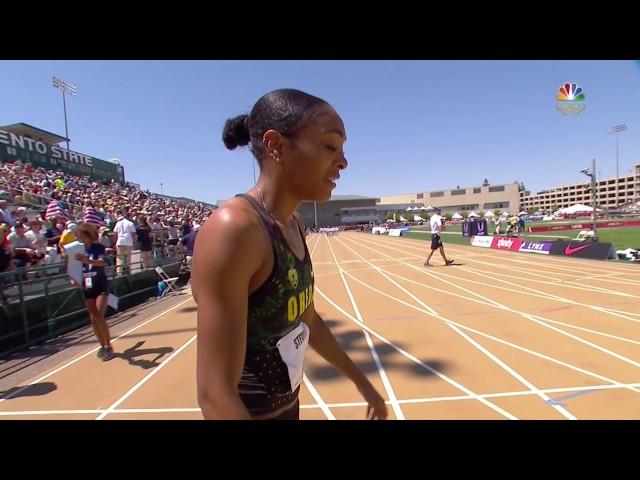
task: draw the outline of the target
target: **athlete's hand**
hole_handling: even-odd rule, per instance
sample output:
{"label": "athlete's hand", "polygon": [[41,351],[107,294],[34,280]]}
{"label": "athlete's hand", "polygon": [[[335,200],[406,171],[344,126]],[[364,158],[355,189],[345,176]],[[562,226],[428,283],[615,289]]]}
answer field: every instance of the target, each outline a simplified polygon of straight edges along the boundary
{"label": "athlete's hand", "polygon": [[369,420],[385,420],[388,415],[387,407],[384,400],[371,384],[368,382],[358,389],[368,403],[366,417]]}

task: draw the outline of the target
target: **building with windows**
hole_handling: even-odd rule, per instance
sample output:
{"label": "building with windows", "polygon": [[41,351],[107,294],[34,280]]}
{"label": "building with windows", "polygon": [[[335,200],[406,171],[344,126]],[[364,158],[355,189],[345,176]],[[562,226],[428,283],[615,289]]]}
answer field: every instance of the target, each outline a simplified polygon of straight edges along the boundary
{"label": "building with windows", "polygon": [[484,211],[497,209],[517,213],[520,209],[520,195],[521,185],[516,182],[510,184],[490,185],[486,182],[481,186],[475,187],[455,188],[443,190],[384,196],[380,197],[380,204],[408,204],[416,206],[435,207],[441,208],[443,213],[448,213],[468,211]]}
{"label": "building with windows", "polygon": [[[591,206],[593,201],[591,189],[591,181],[587,176],[584,181],[559,186],[539,192],[534,195],[527,195],[528,192],[523,192],[520,200],[522,208],[526,210],[532,209],[550,212],[560,208],[565,208],[578,203]],[[618,178],[605,178],[596,181],[596,202],[598,208],[607,209],[614,209],[634,201],[640,200],[640,164],[636,164],[631,174],[622,175]]]}

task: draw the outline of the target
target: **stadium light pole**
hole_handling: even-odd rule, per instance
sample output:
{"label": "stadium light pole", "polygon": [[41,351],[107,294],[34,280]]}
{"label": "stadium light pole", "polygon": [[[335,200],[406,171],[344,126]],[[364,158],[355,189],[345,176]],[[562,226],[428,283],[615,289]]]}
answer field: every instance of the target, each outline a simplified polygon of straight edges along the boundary
{"label": "stadium light pole", "polygon": [[63,99],[63,103],[65,122],[65,132],[67,149],[68,153],[70,150],[69,143],[68,124],[67,120],[66,101],[65,93],[74,96],[77,94],[77,87],[70,83],[52,76],[53,87],[61,90]]}
{"label": "stadium light pole", "polygon": [[616,184],[615,207],[617,211],[619,201],[619,140],[619,136],[618,134],[627,130],[628,130],[629,126],[628,124],[622,124],[609,128],[608,133],[611,134],[615,134],[616,140]]}
{"label": "stadium light pole", "polygon": [[161,196],[163,193],[163,182],[160,182],[160,186]]}
{"label": "stadium light pole", "polygon": [[596,207],[596,178],[595,171],[596,173],[595,161],[595,157],[592,161],[592,165],[591,169],[587,168],[580,171],[591,178],[591,185],[592,203],[593,213],[592,211],[593,228],[594,236],[593,240],[597,242],[597,238]]}

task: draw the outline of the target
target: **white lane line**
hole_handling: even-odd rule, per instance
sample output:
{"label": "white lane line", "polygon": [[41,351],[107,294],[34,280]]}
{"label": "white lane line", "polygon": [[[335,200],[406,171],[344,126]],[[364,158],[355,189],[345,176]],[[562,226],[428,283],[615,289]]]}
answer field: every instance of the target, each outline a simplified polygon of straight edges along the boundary
{"label": "white lane line", "polygon": [[[388,397],[392,404],[392,408],[397,419],[404,421],[405,417],[397,401],[396,395],[377,354],[375,347],[367,330],[362,330],[368,346],[377,368],[379,374]],[[364,320],[359,310],[356,302],[348,285],[344,276],[343,270],[334,252],[330,242],[327,237],[330,250],[334,258],[337,267],[338,267],[342,281],[346,290],[355,313],[359,322],[364,324]]]}
{"label": "white lane line", "polygon": [[[499,358],[459,329],[457,326],[444,322],[448,327],[452,329],[463,338],[513,377],[546,402],[552,400],[533,384]],[[381,268],[377,268],[378,272],[394,285],[431,313],[431,315],[439,319],[443,317],[408,290],[387,275]],[[550,405],[566,418],[572,420],[576,420],[576,417],[559,405],[548,403]],[[367,260],[350,247],[343,242],[339,240],[338,241],[351,251],[366,261]]]}
{"label": "white lane line", "polygon": [[164,361],[143,378],[110,406],[100,415],[95,420],[102,420],[128,398],[143,385],[167,365],[180,353],[197,339],[197,334],[190,338],[187,342],[174,352]]}
{"label": "white lane line", "polygon": [[[508,418],[514,420],[518,420],[515,416],[497,406],[492,403],[482,399],[479,395],[420,360],[408,352],[397,346],[387,339],[359,321],[331,300],[327,295],[323,293],[321,289],[317,288],[315,290],[331,305],[345,316],[362,328],[366,330],[374,336],[394,349],[404,356],[432,373],[456,388],[466,393],[495,411]],[[420,311],[424,311],[422,308],[414,307]]]}
{"label": "white lane line", "polygon": [[[633,360],[625,356],[612,351],[606,348],[548,324],[546,318],[514,310],[502,304],[461,286],[448,281],[441,276],[437,276],[427,271],[423,267],[422,269],[408,263],[405,264],[407,266],[426,275],[436,279],[484,300],[489,303],[493,304],[497,308],[515,313],[532,322],[565,336],[624,362],[632,365],[636,367],[640,367],[640,363]],[[361,245],[379,254],[383,253],[362,243]],[[461,280],[460,276],[455,279]]]}
{"label": "white lane line", "polygon": [[[0,399],[0,403],[14,397],[33,385],[40,382],[61,371],[72,365],[91,354],[97,351],[101,347],[96,347],[66,363],[52,371],[31,382],[27,385],[8,395]],[[191,294],[188,299],[175,305],[146,321],[128,330],[111,341],[113,343],[132,332],[146,325],[169,312],[186,303],[192,299]]]}
{"label": "white lane line", "polygon": [[318,406],[329,420],[337,420],[333,414],[315,388],[309,380],[305,373],[303,374],[303,380],[309,392],[316,402]]}

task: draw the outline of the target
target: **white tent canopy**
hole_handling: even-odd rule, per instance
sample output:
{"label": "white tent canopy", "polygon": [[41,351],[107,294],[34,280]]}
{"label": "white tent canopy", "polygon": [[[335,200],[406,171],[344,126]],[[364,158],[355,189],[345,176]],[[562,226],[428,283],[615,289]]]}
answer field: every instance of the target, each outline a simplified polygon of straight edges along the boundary
{"label": "white tent canopy", "polygon": [[468,215],[469,218],[474,217],[479,217],[479,215],[474,212],[476,211],[471,211]]}
{"label": "white tent canopy", "polygon": [[[555,213],[570,214],[576,214],[582,212],[593,212],[593,208],[582,204],[576,204],[569,207],[561,209],[560,209]],[[596,209],[597,211],[601,211],[601,209]]]}
{"label": "white tent canopy", "polygon": [[458,213],[456,212],[452,215],[452,219],[458,220],[464,218]]}
{"label": "white tent canopy", "polygon": [[517,215],[527,215],[528,213],[529,212],[522,211]]}
{"label": "white tent canopy", "polygon": [[401,222],[407,222],[406,218],[405,218],[401,215],[399,219],[400,219]]}
{"label": "white tent canopy", "polygon": [[510,215],[508,211],[503,211],[505,212],[502,212],[500,216],[503,217],[508,217]]}
{"label": "white tent canopy", "polygon": [[418,222],[419,221],[424,221],[425,219],[418,215],[414,215],[414,221]]}
{"label": "white tent canopy", "polygon": [[407,207],[405,211],[413,211],[413,209],[410,205],[410,207]]}
{"label": "white tent canopy", "polygon": [[495,215],[492,210],[488,210],[490,211],[487,211],[484,215],[485,218],[494,217],[495,217]]}
{"label": "white tent canopy", "polygon": [[422,211],[424,211],[429,210],[425,207],[424,206],[420,207],[421,212]]}

